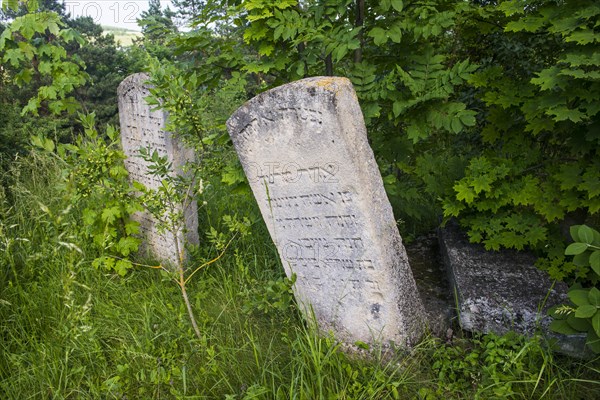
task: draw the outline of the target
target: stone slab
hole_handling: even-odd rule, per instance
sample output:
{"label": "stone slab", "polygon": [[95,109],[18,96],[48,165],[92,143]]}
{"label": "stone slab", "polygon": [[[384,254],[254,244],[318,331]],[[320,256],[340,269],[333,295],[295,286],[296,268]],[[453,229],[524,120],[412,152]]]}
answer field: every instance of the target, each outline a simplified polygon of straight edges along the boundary
{"label": "stone slab", "polygon": [[260,94],[238,109],[227,122],[229,132],[251,187],[287,275],[296,274],[295,296],[307,316],[313,315],[321,331],[331,331],[342,342],[391,343],[407,348],[419,339],[425,319],[424,312],[376,162],[368,142],[362,113],[350,81],[344,78],[318,77],[294,82]]}
{"label": "stone slab", "polygon": [[534,266],[536,257],[529,253],[509,250],[495,251],[486,251],[482,245],[470,243],[467,237],[453,221],[439,230],[440,249],[449,274],[449,279],[454,291],[460,326],[465,330],[475,332],[503,334],[511,331],[530,336],[536,331],[544,332],[548,337],[555,339],[563,352],[574,355],[584,354],[584,342],[581,335],[569,337],[550,332],[548,326],[553,319],[547,314],[548,309],[556,305],[568,303],[567,286],[561,282],[553,283],[547,274]]}
{"label": "stone slab", "polygon": [[[126,157],[125,166],[129,173],[130,180],[140,182],[149,188],[156,189],[161,183],[159,178],[147,174],[148,163],[139,157],[139,149],[150,147],[151,151],[156,150],[160,156],[166,156],[173,166],[172,174],[181,174],[183,166],[194,159],[193,151],[184,147],[180,141],[169,132],[165,131],[165,126],[168,116],[164,110],[153,110],[144,99],[150,95],[149,86],[145,83],[150,79],[146,73],[136,73],[124,79],[118,87],[118,101],[122,146]],[[176,265],[178,258],[174,243],[175,237],[170,233],[159,233],[157,229],[157,221],[147,212],[139,212],[132,217],[140,223],[143,240],[140,252],[160,260]],[[185,220],[186,232],[179,238],[181,243],[198,244],[198,223],[196,202],[185,210]]]}

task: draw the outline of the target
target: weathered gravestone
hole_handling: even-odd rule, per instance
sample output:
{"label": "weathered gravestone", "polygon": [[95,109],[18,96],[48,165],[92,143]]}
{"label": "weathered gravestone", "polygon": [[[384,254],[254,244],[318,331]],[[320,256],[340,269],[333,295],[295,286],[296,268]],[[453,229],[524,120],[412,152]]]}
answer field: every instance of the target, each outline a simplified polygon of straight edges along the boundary
{"label": "weathered gravestone", "polygon": [[530,253],[511,250],[486,251],[482,245],[472,244],[453,220],[440,230],[439,237],[442,255],[447,268],[454,293],[461,328],[473,332],[504,334],[510,331],[525,335],[531,335],[538,330],[550,338],[556,341],[558,350],[564,353],[579,356],[585,355],[585,335],[564,336],[551,332],[548,326],[552,320],[547,311],[553,306],[568,303],[567,286],[561,282],[552,282],[547,274],[534,266],[536,257]]}
{"label": "weathered gravestone", "polygon": [[227,122],[228,129],[262,214],[288,276],[296,273],[295,296],[308,315],[313,313],[321,331],[332,331],[337,338],[347,343],[362,342],[394,343],[401,346],[409,346],[421,336],[424,312],[374,156],[368,143],[362,114],[350,81],[344,78],[305,78],[263,93],[246,103]]}
{"label": "weathered gravestone", "polygon": [[[118,100],[122,146],[126,156],[125,165],[129,173],[130,180],[139,182],[152,189],[158,188],[161,183],[159,178],[148,174],[149,163],[139,157],[139,149],[148,147],[152,151],[156,150],[161,157],[167,156],[173,167],[172,174],[180,174],[185,163],[194,159],[194,154],[191,150],[184,148],[181,142],[164,129],[168,114],[162,110],[153,110],[144,99],[150,92],[146,82],[150,77],[144,73],[136,73],[123,80],[118,88]],[[175,265],[178,259],[178,255],[174,245],[175,241],[174,235],[168,232],[160,233],[157,229],[157,222],[148,211],[134,214],[134,219],[140,223],[141,233],[143,239],[141,251],[158,259]],[[198,225],[196,204],[192,203],[184,212],[186,232],[179,237],[180,243],[198,243]]]}

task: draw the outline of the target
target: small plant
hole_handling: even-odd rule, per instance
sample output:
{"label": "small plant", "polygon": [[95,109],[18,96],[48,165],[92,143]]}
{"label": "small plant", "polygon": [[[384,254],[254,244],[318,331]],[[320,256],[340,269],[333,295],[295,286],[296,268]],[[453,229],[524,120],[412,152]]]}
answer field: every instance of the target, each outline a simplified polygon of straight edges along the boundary
{"label": "small plant", "polygon": [[[600,291],[597,287],[585,288],[578,284],[569,290],[568,296],[572,304],[555,307],[550,312],[554,319],[550,327],[556,332],[569,335],[582,332],[587,333],[586,345],[596,353],[600,353]],[[574,241],[565,249],[565,255],[573,256],[573,263],[582,266],[589,266],[596,275],[595,283],[600,277],[600,233],[596,230],[585,225],[575,225],[570,228],[570,233]]]}
{"label": "small plant", "polygon": [[178,256],[176,262],[175,271],[159,266],[163,270],[169,274],[174,274],[173,279],[179,287],[194,331],[200,341],[203,337],[198,326],[187,291],[187,283],[198,271],[220,259],[223,255],[234,238],[239,234],[243,235],[248,234],[249,220],[240,221],[230,216],[224,216],[223,220],[232,235],[230,239],[226,240],[226,235],[218,232],[212,226],[208,236],[209,240],[220,253],[217,257],[198,266],[191,273],[187,273],[184,256],[184,252],[185,210],[193,204],[196,195],[202,191],[202,182],[195,173],[190,173],[190,163],[183,167],[185,174],[173,174],[174,168],[167,156],[160,156],[157,151],[149,149],[140,149],[140,155],[148,164],[148,174],[157,177],[161,184],[156,189],[148,188],[138,182],[134,182],[134,187],[143,194],[140,197],[141,202],[157,221],[157,227],[160,231],[169,233]]}
{"label": "small plant", "polygon": [[52,140],[39,136],[33,136],[31,142],[35,146],[62,160],[62,177],[66,196],[71,206],[82,209],[83,221],[77,233],[83,240],[92,240],[99,253],[92,264],[97,268],[113,270],[123,277],[133,264],[126,258],[138,249],[139,239],[135,236],[139,231],[139,223],[130,218],[133,213],[142,209],[129,185],[128,174],[123,164],[125,157],[120,148],[118,131],[111,126],[107,127],[105,139],[95,128],[95,113],[87,115],[78,114],[85,132],[72,144],[55,144]]}
{"label": "small plant", "polygon": [[291,279],[285,278],[281,278],[262,283],[254,281],[252,286],[248,294],[249,300],[244,303],[244,311],[250,313],[255,310],[259,311],[266,315],[276,315],[288,312],[294,303],[293,293],[292,288],[296,280],[296,275],[294,274]]}
{"label": "small plant", "polygon": [[544,370],[546,361],[543,349],[538,338],[528,338],[512,333],[501,336],[491,333],[480,336],[476,336],[470,341],[460,340],[451,345],[438,346],[434,349],[432,364],[433,370],[437,373],[438,383],[437,396],[431,391],[423,390],[419,397],[424,399],[435,398],[449,393],[466,393],[475,390],[475,398],[509,398],[524,390],[524,384],[535,385],[539,380]]}

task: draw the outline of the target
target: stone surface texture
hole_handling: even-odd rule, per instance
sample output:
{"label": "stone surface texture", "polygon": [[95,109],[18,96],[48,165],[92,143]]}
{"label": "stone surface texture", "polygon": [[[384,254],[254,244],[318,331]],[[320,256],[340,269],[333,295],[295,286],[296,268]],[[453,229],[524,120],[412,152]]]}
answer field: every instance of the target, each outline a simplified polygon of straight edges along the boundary
{"label": "stone surface texture", "polygon": [[321,331],[331,331],[339,339],[347,343],[361,342],[387,344],[392,342],[401,347],[408,347],[420,338],[425,319],[424,312],[376,162],[368,142],[362,113],[350,81],[344,78],[318,77],[294,82],[263,93],[243,105],[227,122],[228,129],[271,236],[276,246],[288,277],[296,274],[295,295],[307,316],[313,315]]}
{"label": "stone surface texture", "polygon": [[482,245],[471,244],[455,222],[451,222],[439,230],[440,246],[443,259],[448,269],[450,281],[455,293],[460,325],[465,330],[476,332],[504,334],[511,331],[530,336],[537,330],[556,340],[561,351],[573,355],[583,355],[583,338],[580,334],[570,337],[549,332],[548,326],[552,320],[548,315],[547,310],[556,305],[568,303],[567,286],[560,282],[553,283],[547,274],[534,266],[536,258],[532,254],[508,250],[494,252],[485,250]]}
{"label": "stone surface texture", "polygon": [[[173,174],[182,172],[183,166],[189,161],[194,161],[194,154],[192,150],[187,149],[169,132],[165,132],[165,126],[168,116],[164,110],[152,110],[151,106],[147,104],[144,98],[150,95],[149,86],[145,83],[150,77],[144,73],[136,73],[123,80],[117,89],[122,146],[126,156],[125,165],[129,173],[130,180],[140,182],[149,188],[156,189],[161,183],[159,178],[147,174],[148,163],[139,157],[139,149],[150,147],[151,151],[156,150],[160,156],[167,156],[173,167]],[[159,233],[156,226],[157,222],[148,212],[139,212],[134,215],[134,219],[140,222],[141,234],[144,239],[140,252],[175,265],[179,257],[175,249],[173,234],[167,233]],[[198,244],[198,224],[196,203],[192,203],[185,211],[186,233],[181,235],[180,242]]]}

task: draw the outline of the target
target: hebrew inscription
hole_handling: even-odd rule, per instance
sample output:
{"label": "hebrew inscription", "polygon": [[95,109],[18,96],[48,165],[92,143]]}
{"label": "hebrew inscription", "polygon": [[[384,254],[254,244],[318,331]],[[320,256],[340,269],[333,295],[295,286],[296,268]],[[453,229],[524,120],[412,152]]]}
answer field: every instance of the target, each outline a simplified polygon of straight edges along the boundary
{"label": "hebrew inscription", "polygon": [[406,256],[372,151],[368,144],[362,114],[350,82],[343,78],[309,78],[268,91],[249,101],[230,118],[227,125],[247,177],[288,276],[296,274],[295,296],[308,314],[313,313],[322,331],[332,330],[337,337],[348,342],[390,342],[407,346],[416,340],[421,332],[424,313]]}
{"label": "hebrew inscription", "polygon": [[[158,152],[160,156],[167,156],[173,167],[173,174],[182,173],[182,168],[185,163],[194,159],[193,152],[184,148],[180,142],[164,129],[167,118],[166,112],[159,110],[153,110],[143,99],[150,94],[149,88],[145,83],[149,78],[148,74],[138,73],[130,76],[121,82],[118,89],[119,112],[122,144],[126,157],[125,166],[129,173],[130,180],[139,182],[150,188],[158,188],[161,183],[159,178],[147,174],[149,164],[139,157],[139,148],[149,148]],[[169,233],[159,233],[156,226],[157,222],[148,212],[140,212],[133,216],[140,223],[141,233],[144,239],[141,251],[163,261],[167,261],[174,265],[178,258],[175,248],[173,235]],[[194,202],[185,212],[186,228],[185,236],[180,236],[180,243],[198,243],[198,227],[196,206]]]}

